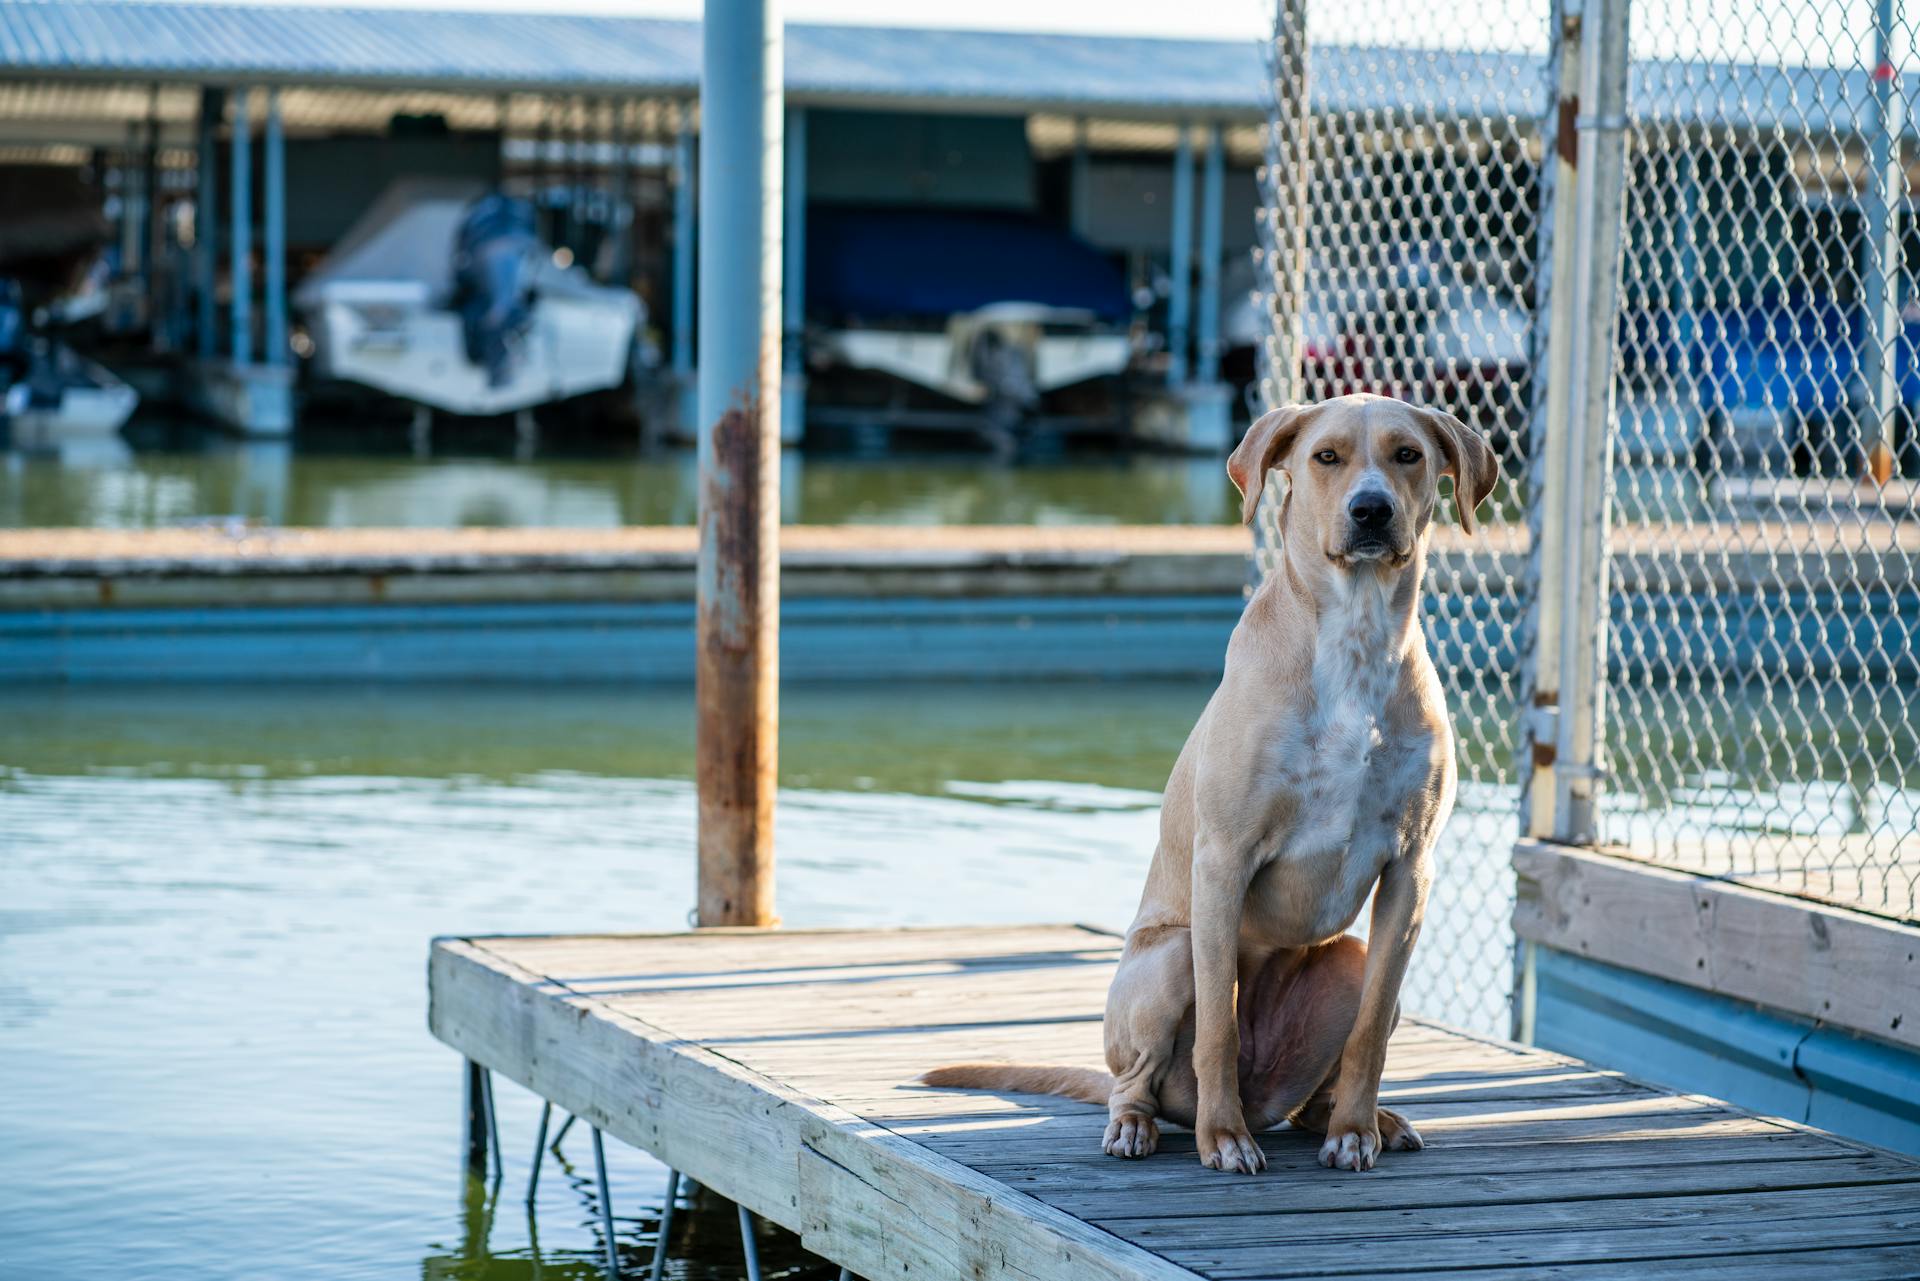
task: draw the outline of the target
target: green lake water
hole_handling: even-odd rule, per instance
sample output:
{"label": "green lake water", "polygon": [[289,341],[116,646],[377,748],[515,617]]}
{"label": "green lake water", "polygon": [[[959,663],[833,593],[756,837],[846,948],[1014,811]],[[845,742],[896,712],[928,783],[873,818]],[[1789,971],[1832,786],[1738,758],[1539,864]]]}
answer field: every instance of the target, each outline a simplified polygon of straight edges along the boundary
{"label": "green lake water", "polygon": [[[309,1278],[594,1276],[599,1258],[588,1135],[576,1130],[543,1179],[532,1215],[521,1204],[539,1105],[506,1081],[497,1090],[508,1171],[497,1205],[465,1196],[459,1149],[460,1060],[426,1031],[424,962],[430,938],[449,933],[669,930],[685,926],[693,895],[692,701],[689,690],[402,688],[371,690],[142,689],[0,692],[0,1206],[3,1274],[25,1278]],[[1159,787],[1210,690],[1201,683],[801,688],[783,701],[779,908],[791,926],[1079,921],[1124,928],[1154,844]],[[647,1156],[608,1144],[620,1244],[630,1268],[646,1265],[666,1172]],[[671,1276],[737,1279],[739,1250],[730,1207],[711,1198],[688,1220]],[[1449,855],[1456,884],[1497,883],[1504,850],[1456,841]],[[770,1275],[832,1277],[771,1229],[761,1243]],[[1497,814],[1506,792],[1468,787],[1462,806]],[[1459,955],[1439,923],[1423,946],[1437,966]]]}
{"label": "green lake water", "polygon": [[[515,458],[509,436],[444,430],[430,457],[415,457],[405,449],[405,429],[355,430],[337,425],[305,427],[295,441],[242,442],[207,429],[136,421],[123,437],[78,444],[57,453],[0,452],[0,528],[50,525],[137,528],[232,518],[289,526],[605,526],[692,524],[697,493],[693,451],[668,449],[643,455],[631,443],[556,440],[527,458]],[[1220,457],[1088,454],[1049,463],[1006,465],[975,455],[910,455],[871,460],[788,451],[782,462],[782,518],[790,524],[1223,523],[1237,519],[1238,503]]]}

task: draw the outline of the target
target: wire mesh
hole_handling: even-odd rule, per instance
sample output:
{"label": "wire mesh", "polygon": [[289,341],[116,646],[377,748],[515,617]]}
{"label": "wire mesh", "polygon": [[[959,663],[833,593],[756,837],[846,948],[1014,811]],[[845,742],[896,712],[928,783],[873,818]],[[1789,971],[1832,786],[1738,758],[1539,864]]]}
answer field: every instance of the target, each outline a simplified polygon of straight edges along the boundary
{"label": "wire mesh", "polygon": [[[1552,101],[1544,55],[1548,32],[1546,4],[1471,0],[1455,5],[1399,0],[1365,6],[1365,28],[1355,26],[1355,6],[1283,0],[1271,64],[1277,91],[1266,156],[1260,257],[1277,338],[1265,354],[1263,392],[1268,403],[1371,391],[1444,406],[1489,435],[1507,474],[1476,544],[1452,529],[1437,532],[1426,576],[1428,641],[1447,689],[1458,741],[1461,781],[1455,815],[1443,838],[1426,925],[1402,997],[1410,1010],[1482,1031],[1507,1033],[1512,963],[1510,850],[1518,832],[1514,731],[1522,701],[1527,531],[1523,495],[1532,403],[1539,218],[1540,125]],[[1262,511],[1258,574],[1269,570],[1278,541],[1272,501]],[[1306,113],[1301,116],[1298,36],[1286,28],[1304,12],[1307,36]]]}
{"label": "wire mesh", "polygon": [[1613,595],[1600,838],[1637,856],[1902,918],[1920,911],[1920,761],[1912,638],[1920,622],[1914,482],[1920,463],[1913,422],[1920,401],[1914,268],[1920,252],[1913,212],[1912,77],[1914,25],[1890,0],[1795,0],[1757,5],[1670,0],[1634,8],[1629,88],[1633,111],[1619,329],[1611,571]]}
{"label": "wire mesh", "polygon": [[[1911,920],[1920,914],[1920,665],[1913,646],[1920,610],[1920,454],[1920,229],[1912,214],[1920,151],[1911,134],[1915,25],[1896,0],[1782,0],[1736,7],[1713,0],[1639,0],[1631,14],[1626,212],[1618,268],[1607,511],[1608,643],[1600,689],[1598,841],[1631,856]],[[1511,978],[1509,849],[1525,817],[1534,643],[1529,628],[1540,590],[1579,564],[1540,564],[1547,417],[1571,422],[1571,390],[1547,380],[1553,228],[1563,227],[1551,156],[1584,128],[1617,128],[1558,110],[1548,52],[1559,16],[1547,0],[1395,1],[1363,7],[1279,0],[1258,272],[1273,325],[1261,385],[1268,404],[1369,390],[1446,406],[1489,434],[1507,473],[1485,545],[1439,529],[1428,571],[1427,630],[1455,715],[1462,781],[1458,811],[1442,843],[1427,931],[1405,990],[1409,1009],[1486,1030],[1506,1030]],[[1278,542],[1269,499],[1254,572],[1265,574]]]}

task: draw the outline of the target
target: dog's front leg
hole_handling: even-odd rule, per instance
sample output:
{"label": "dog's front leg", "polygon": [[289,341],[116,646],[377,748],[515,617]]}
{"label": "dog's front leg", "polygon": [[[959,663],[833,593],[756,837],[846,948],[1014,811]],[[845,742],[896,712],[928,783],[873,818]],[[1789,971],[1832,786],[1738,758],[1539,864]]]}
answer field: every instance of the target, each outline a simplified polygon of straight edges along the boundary
{"label": "dog's front leg", "polygon": [[1265,1168],[1265,1157],[1246,1127],[1238,1080],[1239,1034],[1237,1013],[1239,937],[1245,897],[1251,881],[1250,855],[1213,835],[1203,834],[1196,847],[1192,868],[1191,929],[1195,999],[1194,1064],[1198,1091],[1195,1128],[1199,1159],[1209,1168],[1250,1174]]}
{"label": "dog's front leg", "polygon": [[1376,1107],[1388,1040],[1397,1015],[1399,993],[1423,915],[1429,881],[1425,850],[1416,847],[1407,849],[1388,863],[1378,882],[1371,918],[1360,1008],[1341,1055],[1334,1105],[1318,1160],[1323,1166],[1356,1171],[1372,1169],[1382,1147]]}

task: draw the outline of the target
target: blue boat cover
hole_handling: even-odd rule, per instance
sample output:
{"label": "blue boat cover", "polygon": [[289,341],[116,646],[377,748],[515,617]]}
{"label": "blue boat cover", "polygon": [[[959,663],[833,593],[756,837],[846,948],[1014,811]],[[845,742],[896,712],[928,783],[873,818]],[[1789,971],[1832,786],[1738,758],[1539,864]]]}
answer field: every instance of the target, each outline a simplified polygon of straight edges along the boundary
{"label": "blue boat cover", "polygon": [[809,312],[836,318],[943,318],[995,303],[1022,302],[1085,310],[1107,323],[1125,323],[1132,308],[1123,270],[1101,252],[1063,230],[1023,214],[998,211],[863,208],[816,206],[809,210],[806,237],[806,293]]}

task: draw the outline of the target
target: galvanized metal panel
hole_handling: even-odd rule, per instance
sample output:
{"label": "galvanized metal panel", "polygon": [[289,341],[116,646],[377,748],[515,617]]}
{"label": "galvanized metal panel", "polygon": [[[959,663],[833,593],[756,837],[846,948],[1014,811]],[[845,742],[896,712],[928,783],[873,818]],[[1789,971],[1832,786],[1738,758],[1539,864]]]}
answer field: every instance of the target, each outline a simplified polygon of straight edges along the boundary
{"label": "galvanized metal panel", "polygon": [[[455,681],[516,682],[615,681],[682,683],[693,679],[693,604],[571,602],[547,603],[89,610],[0,613],[0,685],[64,683]],[[1085,679],[1217,677],[1242,602],[1234,596],[1205,597],[850,601],[788,599],[781,608],[781,676],[785,682],[897,679]]]}
{"label": "galvanized metal panel", "polygon": [[1785,1117],[1900,1151],[1920,1153],[1920,1056],[1893,1046],[1831,1030],[1752,1005],[1542,947],[1535,950],[1537,1044],[1671,1088],[1706,1094],[1767,1114]]}

